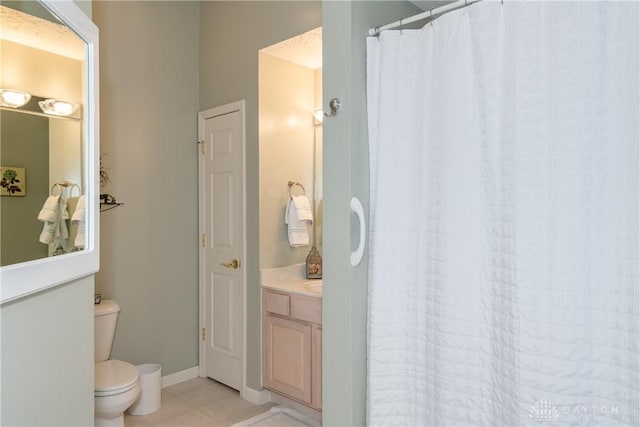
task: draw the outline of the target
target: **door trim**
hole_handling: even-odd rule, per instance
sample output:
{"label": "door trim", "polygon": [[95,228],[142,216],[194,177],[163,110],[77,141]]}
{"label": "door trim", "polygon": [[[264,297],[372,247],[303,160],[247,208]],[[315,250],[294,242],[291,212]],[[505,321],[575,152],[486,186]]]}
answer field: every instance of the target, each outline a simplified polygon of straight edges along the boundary
{"label": "door trim", "polygon": [[[242,192],[243,209],[242,216],[243,238],[243,251],[242,255],[243,265],[241,269],[242,293],[242,315],[243,321],[242,336],[243,348],[241,364],[242,370],[242,383],[240,394],[244,399],[246,384],[246,351],[247,324],[246,320],[247,306],[246,300],[247,280],[246,268],[247,252],[246,195],[246,104],[245,99],[198,112],[198,138],[201,142],[205,136],[205,121],[210,118],[216,117],[240,111],[242,134],[242,169],[241,173],[243,177]],[[205,195],[202,175],[204,158],[200,152],[200,144],[198,144],[198,215],[199,231],[197,240],[199,256],[198,276],[199,280],[199,328],[197,332],[199,347],[199,377],[206,377],[206,361],[205,346],[201,336],[202,328],[206,327],[205,284],[203,266],[204,249],[200,239],[205,230],[205,226],[202,211]]]}

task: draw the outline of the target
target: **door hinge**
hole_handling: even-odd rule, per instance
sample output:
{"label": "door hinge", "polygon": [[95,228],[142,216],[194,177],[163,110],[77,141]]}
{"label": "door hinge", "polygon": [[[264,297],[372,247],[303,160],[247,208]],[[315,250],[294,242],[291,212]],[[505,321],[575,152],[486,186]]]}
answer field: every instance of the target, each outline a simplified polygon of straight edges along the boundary
{"label": "door hinge", "polygon": [[206,145],[204,140],[201,140],[197,142],[201,149],[202,154],[206,154]]}
{"label": "door hinge", "polygon": [[206,247],[206,236],[207,235],[203,234],[202,233],[201,240],[202,247]]}
{"label": "door hinge", "polygon": [[202,328],[202,341],[206,341],[206,328]]}

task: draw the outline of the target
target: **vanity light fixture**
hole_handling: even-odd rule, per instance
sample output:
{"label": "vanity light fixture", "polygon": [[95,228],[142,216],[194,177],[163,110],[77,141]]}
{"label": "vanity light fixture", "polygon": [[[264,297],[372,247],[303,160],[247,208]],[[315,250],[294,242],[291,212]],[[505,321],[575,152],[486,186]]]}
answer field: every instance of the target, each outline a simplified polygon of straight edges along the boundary
{"label": "vanity light fixture", "polygon": [[0,89],[0,105],[6,107],[14,108],[18,108],[23,106],[28,103],[31,98],[31,94],[27,92],[17,90],[7,89]]}
{"label": "vanity light fixture", "polygon": [[40,107],[44,113],[53,115],[62,116],[68,116],[74,113],[78,108],[79,104],[71,102],[54,99],[50,98],[45,100],[38,103]]}

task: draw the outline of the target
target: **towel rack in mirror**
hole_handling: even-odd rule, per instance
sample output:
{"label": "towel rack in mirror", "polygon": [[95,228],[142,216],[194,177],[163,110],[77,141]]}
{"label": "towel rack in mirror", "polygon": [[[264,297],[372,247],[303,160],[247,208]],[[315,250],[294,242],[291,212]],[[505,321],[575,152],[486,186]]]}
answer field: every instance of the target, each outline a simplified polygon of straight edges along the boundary
{"label": "towel rack in mirror", "polygon": [[59,195],[62,195],[62,189],[65,188],[69,188],[69,196],[71,196],[73,192],[74,188],[78,190],[78,198],[81,194],[81,191],[80,186],[72,182],[68,181],[64,180],[66,181],[60,181],[53,184],[50,189],[50,195],[53,195],[55,189],[58,189]]}

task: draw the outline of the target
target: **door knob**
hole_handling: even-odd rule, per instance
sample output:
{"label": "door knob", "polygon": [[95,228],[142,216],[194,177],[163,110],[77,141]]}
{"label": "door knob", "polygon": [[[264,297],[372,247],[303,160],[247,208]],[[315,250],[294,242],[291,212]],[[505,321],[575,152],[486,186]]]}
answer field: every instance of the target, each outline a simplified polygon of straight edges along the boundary
{"label": "door knob", "polygon": [[233,259],[231,262],[227,263],[222,263],[220,264],[226,268],[238,269],[240,267],[240,263],[237,259]]}

